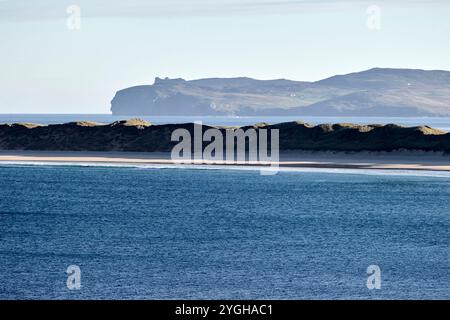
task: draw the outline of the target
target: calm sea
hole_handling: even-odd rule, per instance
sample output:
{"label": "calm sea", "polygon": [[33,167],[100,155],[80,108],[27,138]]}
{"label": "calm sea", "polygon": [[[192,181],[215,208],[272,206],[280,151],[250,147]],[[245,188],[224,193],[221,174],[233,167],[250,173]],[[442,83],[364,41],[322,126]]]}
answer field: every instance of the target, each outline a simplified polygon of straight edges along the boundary
{"label": "calm sea", "polygon": [[[393,299],[450,299],[450,177],[391,174],[351,174],[344,171],[325,171],[303,170],[280,173],[274,176],[261,176],[257,170],[204,169],[184,168],[15,165],[0,165],[0,299],[82,299],[125,298],[182,299],[326,299],[330,298]],[[368,265],[378,265],[381,271],[381,289],[369,290],[366,285]],[[68,290],[66,271],[69,265],[78,265],[81,271],[81,289]]]}
{"label": "calm sea", "polygon": [[[417,118],[375,117],[211,117],[182,117],[166,116],[168,117],[157,116],[153,117],[149,116],[135,116],[156,124],[179,123],[188,122],[201,121],[205,124],[216,125],[247,125],[254,124],[259,122],[276,123],[298,120],[304,121],[313,124],[347,122],[359,124],[386,124],[393,123],[408,126],[428,125],[435,128],[450,131],[450,118],[431,118],[427,117]],[[131,116],[113,116],[109,114],[0,114],[0,123],[28,122],[42,124],[54,124],[78,121],[93,121],[103,123],[111,123],[116,121],[135,117]]]}

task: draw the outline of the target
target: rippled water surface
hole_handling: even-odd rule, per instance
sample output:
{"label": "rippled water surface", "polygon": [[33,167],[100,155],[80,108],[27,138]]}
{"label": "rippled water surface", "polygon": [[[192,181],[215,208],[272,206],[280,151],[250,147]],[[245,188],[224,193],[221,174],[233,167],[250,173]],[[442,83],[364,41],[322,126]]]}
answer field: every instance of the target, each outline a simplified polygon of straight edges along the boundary
{"label": "rippled water surface", "polygon": [[[282,172],[274,176],[261,176],[257,170],[202,170],[163,168],[3,165],[0,169],[0,298],[40,299],[131,298],[176,299],[214,299],[225,298],[244,299],[407,298],[450,298],[450,179],[446,177],[403,175],[354,174],[330,172]],[[382,283],[380,290],[367,290],[367,267],[374,264],[380,266]],[[66,287],[68,265],[78,265],[81,270],[81,289],[72,291]]]}

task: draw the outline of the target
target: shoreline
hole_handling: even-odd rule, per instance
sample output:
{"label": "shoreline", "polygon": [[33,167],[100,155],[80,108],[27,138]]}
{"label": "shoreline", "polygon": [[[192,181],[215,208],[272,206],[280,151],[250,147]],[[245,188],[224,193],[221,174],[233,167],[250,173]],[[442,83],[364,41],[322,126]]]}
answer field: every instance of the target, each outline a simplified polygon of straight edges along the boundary
{"label": "shoreline", "polygon": [[215,162],[208,160],[194,160],[189,163],[182,163],[171,160],[169,152],[122,152],[108,151],[104,152],[82,151],[11,151],[1,150],[0,155],[0,164],[11,163],[26,163],[35,162],[53,164],[103,164],[110,165],[114,164],[147,165],[172,165],[213,166],[244,166],[257,167],[278,166],[282,168],[305,168],[328,169],[352,169],[375,170],[401,170],[450,172],[450,155],[446,155],[440,152],[408,151],[378,152],[348,152],[314,151],[281,151],[279,162],[233,162],[221,161]]}

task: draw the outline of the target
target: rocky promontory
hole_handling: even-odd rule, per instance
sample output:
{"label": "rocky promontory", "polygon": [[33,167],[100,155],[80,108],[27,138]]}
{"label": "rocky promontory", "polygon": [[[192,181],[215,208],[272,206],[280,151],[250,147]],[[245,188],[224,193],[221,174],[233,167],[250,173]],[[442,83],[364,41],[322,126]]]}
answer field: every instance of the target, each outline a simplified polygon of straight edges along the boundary
{"label": "rocky promontory", "polygon": [[269,80],[259,80],[245,77],[237,78],[210,78],[194,80],[156,78],[153,84],[125,88],[117,92],[111,102],[111,110],[114,115],[127,116],[139,115],[156,116],[293,116],[297,117],[310,116],[353,116],[366,117],[370,116],[393,117],[433,117],[450,116],[450,71],[379,68],[375,68],[360,72],[335,76],[315,82],[295,81],[283,79]]}

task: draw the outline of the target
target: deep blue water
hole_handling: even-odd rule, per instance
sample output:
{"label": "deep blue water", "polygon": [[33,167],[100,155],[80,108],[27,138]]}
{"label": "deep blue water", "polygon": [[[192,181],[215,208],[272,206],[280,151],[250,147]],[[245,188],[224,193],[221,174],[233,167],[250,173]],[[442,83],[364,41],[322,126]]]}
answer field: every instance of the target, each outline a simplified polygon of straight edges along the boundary
{"label": "deep blue water", "polygon": [[[49,166],[1,165],[0,173],[0,299],[41,299],[130,298],[179,299],[302,299],[347,298],[370,299],[387,298],[450,299],[450,179],[422,176],[371,175],[317,172],[282,172],[274,176],[260,176],[259,171]],[[66,286],[66,268],[73,263],[81,268],[81,290],[70,291]],[[367,267],[373,264],[380,265],[382,284],[381,290],[367,290]]]}
{"label": "deep blue water", "polygon": [[[406,126],[413,126],[428,125],[435,128],[450,131],[450,117],[413,117],[409,118],[393,117],[322,117],[306,116],[302,117],[294,116],[277,116],[243,117],[207,116],[203,117],[185,116],[135,116],[155,124],[179,123],[200,121],[205,124],[216,125],[251,125],[259,122],[278,123],[298,120],[307,122],[311,124],[334,123],[338,123],[347,122],[359,124],[386,124],[393,123]],[[25,122],[43,124],[55,124],[80,121],[93,121],[103,123],[111,123],[115,121],[132,118],[133,116],[114,116],[110,114],[0,114],[0,123],[10,123]]]}

